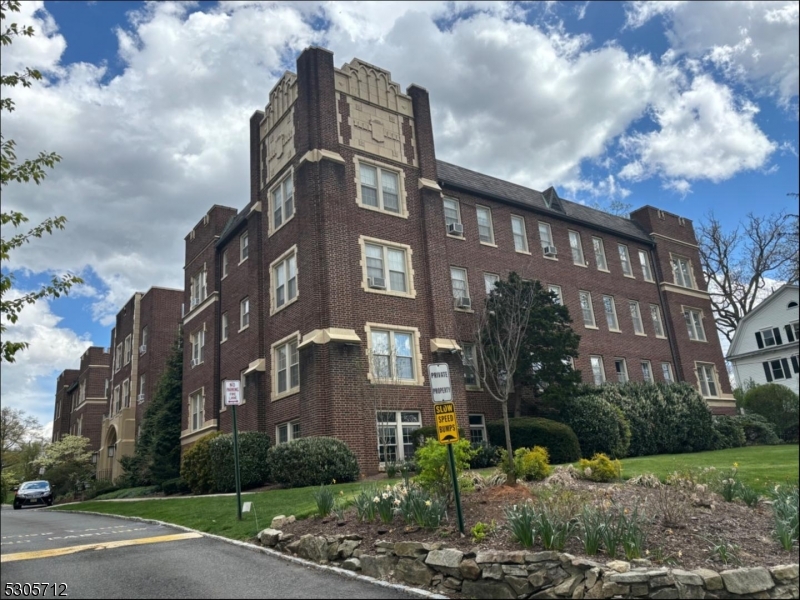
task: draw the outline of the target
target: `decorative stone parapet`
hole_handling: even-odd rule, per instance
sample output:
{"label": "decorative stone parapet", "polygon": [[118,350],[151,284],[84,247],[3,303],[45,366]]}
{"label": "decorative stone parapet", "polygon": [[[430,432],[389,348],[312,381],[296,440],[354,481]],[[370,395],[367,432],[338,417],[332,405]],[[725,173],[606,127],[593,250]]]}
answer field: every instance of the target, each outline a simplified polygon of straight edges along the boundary
{"label": "decorative stone parapet", "polygon": [[648,560],[599,562],[559,552],[495,551],[464,552],[435,543],[376,541],[373,548],[364,548],[359,535],[315,536],[307,533],[298,539],[271,528],[261,532],[258,537],[262,544],[319,563],[330,563],[377,579],[398,581],[444,594],[459,592],[469,598],[505,599],[540,598],[602,599],[613,598],[686,598],[690,599],[743,598],[769,599],[798,598],[798,564],[725,570],[720,573],[707,569],[686,570],[656,567]]}

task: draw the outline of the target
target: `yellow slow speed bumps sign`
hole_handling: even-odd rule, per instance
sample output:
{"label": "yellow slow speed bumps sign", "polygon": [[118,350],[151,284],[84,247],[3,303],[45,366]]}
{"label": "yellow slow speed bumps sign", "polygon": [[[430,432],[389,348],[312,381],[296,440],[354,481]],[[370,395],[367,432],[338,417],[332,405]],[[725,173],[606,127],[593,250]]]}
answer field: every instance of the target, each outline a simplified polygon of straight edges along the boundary
{"label": "yellow slow speed bumps sign", "polygon": [[438,403],[434,405],[438,439],[439,443],[450,444],[459,441],[458,427],[453,402],[445,402],[443,403]]}

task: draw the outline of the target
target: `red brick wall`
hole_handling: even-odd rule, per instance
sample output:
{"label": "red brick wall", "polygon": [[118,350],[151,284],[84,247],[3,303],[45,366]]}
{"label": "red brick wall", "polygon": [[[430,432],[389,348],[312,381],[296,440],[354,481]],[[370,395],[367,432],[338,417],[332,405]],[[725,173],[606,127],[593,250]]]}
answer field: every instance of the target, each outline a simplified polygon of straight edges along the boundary
{"label": "red brick wall", "polygon": [[57,377],[55,403],[56,407],[53,416],[53,429],[51,441],[56,442],[63,436],[70,432],[70,412],[71,408],[67,389],[76,382],[80,374],[80,370],[72,369],[66,369]]}

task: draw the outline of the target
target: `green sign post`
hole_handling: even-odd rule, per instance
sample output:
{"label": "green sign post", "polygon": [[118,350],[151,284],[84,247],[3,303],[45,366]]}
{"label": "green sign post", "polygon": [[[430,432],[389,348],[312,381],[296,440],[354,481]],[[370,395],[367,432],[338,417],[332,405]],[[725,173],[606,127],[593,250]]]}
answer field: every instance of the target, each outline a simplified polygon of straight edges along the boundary
{"label": "green sign post", "polygon": [[224,384],[225,394],[224,402],[228,406],[232,406],[233,442],[234,461],[236,494],[237,504],[237,519],[242,520],[241,485],[239,463],[238,437],[237,416],[237,406],[241,404],[240,380],[225,380]]}

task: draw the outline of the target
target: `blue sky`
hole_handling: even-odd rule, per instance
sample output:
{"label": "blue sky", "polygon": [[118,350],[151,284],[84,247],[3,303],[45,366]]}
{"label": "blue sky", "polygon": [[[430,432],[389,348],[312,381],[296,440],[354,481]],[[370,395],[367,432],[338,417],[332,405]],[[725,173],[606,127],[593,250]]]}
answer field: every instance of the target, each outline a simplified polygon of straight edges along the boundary
{"label": "blue sky", "polygon": [[798,2],[552,2],[530,3],[476,2],[229,2],[162,3],[120,2],[25,2],[17,21],[35,26],[37,37],[18,41],[2,54],[3,73],[26,66],[42,69],[47,81],[28,90],[14,90],[17,112],[3,117],[3,134],[18,141],[20,157],[51,149],[64,158],[42,186],[9,186],[3,193],[4,208],[23,209],[33,222],[58,213],[69,218],[67,230],[24,248],[11,258],[19,289],[33,289],[54,272],[79,272],[87,282],[72,296],[30,307],[10,333],[31,340],[31,348],[13,365],[3,365],[2,403],[26,408],[45,424],[51,421],[56,375],[65,368],[74,368],[87,345],[108,345],[112,318],[133,292],[159,286],[182,287],[183,238],[213,203],[242,207],[248,200],[248,117],[266,104],[269,90],[305,47],[314,44],[332,49],[337,67],[356,57],[389,70],[402,89],[414,82],[430,90],[438,158],[539,189],[554,185],[563,197],[603,207],[617,199],[636,207],[649,203],[699,222],[711,210],[730,228],[751,211],[762,214],[798,207],[786,194],[798,191]]}

